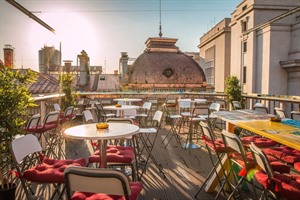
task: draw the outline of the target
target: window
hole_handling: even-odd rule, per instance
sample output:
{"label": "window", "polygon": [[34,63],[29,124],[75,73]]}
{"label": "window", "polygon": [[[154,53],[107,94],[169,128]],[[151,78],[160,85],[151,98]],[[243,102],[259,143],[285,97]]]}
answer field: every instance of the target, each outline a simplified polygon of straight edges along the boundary
{"label": "window", "polygon": [[242,28],[242,32],[243,32],[247,31],[248,27],[248,25],[247,21],[242,21],[241,24]]}
{"label": "window", "polygon": [[245,65],[243,68],[243,84],[246,84],[246,79],[247,75],[246,77],[247,72],[246,74],[247,70],[246,72],[247,69]]}
{"label": "window", "polygon": [[209,48],[205,51],[205,60],[206,60],[204,68],[205,70],[206,79],[207,85],[214,86],[214,82],[215,68],[215,64],[214,66],[215,60],[215,46],[213,46]]}
{"label": "window", "polygon": [[215,73],[214,60],[211,60],[205,63],[205,71],[207,84],[213,86],[214,84],[214,75]]}
{"label": "window", "polygon": [[243,52],[246,53],[247,51],[247,42],[243,42]]}
{"label": "window", "polygon": [[164,70],[162,74],[166,77],[169,78],[174,75],[174,73],[173,69],[169,68],[168,68]]}

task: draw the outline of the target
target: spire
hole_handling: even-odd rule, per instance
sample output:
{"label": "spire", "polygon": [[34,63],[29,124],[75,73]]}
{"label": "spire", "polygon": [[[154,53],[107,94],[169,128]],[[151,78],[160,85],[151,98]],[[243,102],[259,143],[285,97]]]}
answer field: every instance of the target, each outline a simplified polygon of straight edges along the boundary
{"label": "spire", "polygon": [[159,10],[159,37],[162,37],[162,32],[161,19],[161,0],[160,0],[160,4],[158,5],[160,5]]}

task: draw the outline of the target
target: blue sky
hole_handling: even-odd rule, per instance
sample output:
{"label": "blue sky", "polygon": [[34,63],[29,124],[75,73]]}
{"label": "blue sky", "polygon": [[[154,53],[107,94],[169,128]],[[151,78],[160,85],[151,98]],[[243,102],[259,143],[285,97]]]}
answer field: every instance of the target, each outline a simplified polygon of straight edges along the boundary
{"label": "blue sky", "polygon": [[[3,0],[0,0],[0,57],[3,61],[3,48],[5,44],[11,44],[15,49],[15,64],[17,68],[23,67],[38,70],[38,52],[44,45],[53,46],[58,49],[61,41],[62,47],[62,60],[72,60],[76,65],[76,57],[84,49],[90,57],[90,65],[104,66],[107,73],[111,73],[118,68],[118,63],[122,52],[128,52],[129,58],[136,58],[145,50],[145,42],[148,37],[157,37],[159,32],[159,0],[16,0],[23,6],[56,30],[56,34],[52,33]],[[161,0],[161,16],[163,37],[178,38],[177,46],[183,51],[193,51],[198,52],[199,38],[215,24],[231,14],[236,7],[243,0]]]}

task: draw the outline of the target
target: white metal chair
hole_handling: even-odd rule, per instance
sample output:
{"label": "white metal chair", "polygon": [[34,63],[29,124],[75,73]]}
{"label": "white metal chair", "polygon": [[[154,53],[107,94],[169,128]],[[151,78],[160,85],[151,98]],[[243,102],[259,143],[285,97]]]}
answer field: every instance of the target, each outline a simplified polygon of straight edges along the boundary
{"label": "white metal chair", "polygon": [[90,110],[84,110],[83,113],[83,124],[94,123],[95,121],[95,120]]}
{"label": "white metal chair", "polygon": [[[47,113],[45,117],[44,118],[43,123],[38,126],[36,131],[39,135],[39,139],[42,144],[44,149],[47,152],[45,153],[47,157],[53,156],[57,159],[61,153],[63,154],[61,147],[62,146],[58,146],[59,138],[60,137],[58,127],[60,112],[58,111],[52,111],[48,113]],[[56,153],[55,150],[59,150]],[[54,148],[58,147],[58,149]]]}
{"label": "white metal chair", "polygon": [[107,118],[117,117],[116,116],[116,114],[114,113],[107,113],[104,109],[102,103],[96,103],[95,105],[97,112],[98,122],[105,122]]}
{"label": "white metal chair", "polygon": [[281,118],[287,118],[287,115],[284,109],[277,107],[275,107],[274,110],[274,114],[275,114]]}
{"label": "white metal chair", "polygon": [[58,103],[54,103],[53,106],[55,111],[59,111],[60,113],[61,110],[60,105]]}
{"label": "white metal chair", "polygon": [[56,192],[62,196],[64,188],[59,192],[60,186],[64,184],[64,178],[63,174],[64,170],[67,166],[73,165],[80,166],[85,166],[86,162],[84,158],[77,159],[71,160],[59,160],[48,158],[43,156],[42,152],[42,148],[38,140],[33,134],[28,134],[13,140],[10,146],[10,151],[13,158],[14,165],[17,170],[19,175],[18,178],[20,179],[22,188],[24,189],[27,199],[37,199],[38,194],[43,195],[39,192],[43,191],[35,191],[32,186],[35,184],[52,184],[55,188],[50,199],[54,199]]}
{"label": "white metal chair", "polygon": [[210,111],[208,107],[204,106],[196,106],[198,107],[194,107],[188,120],[189,124],[189,131],[188,135],[186,139],[186,143],[183,148],[187,148],[191,146],[195,146],[193,144],[193,138],[194,136],[198,136],[200,125],[199,127],[199,123],[202,121],[206,121],[205,122],[209,119],[210,113]]}
{"label": "white metal chair", "polygon": [[65,170],[64,175],[66,183],[67,195],[67,199],[70,200],[74,198],[83,200],[88,198],[100,200],[111,199],[120,199],[133,200],[137,199],[143,187],[142,182],[130,182],[128,178],[125,174],[120,171],[112,169],[99,169],[83,167],[69,167]]}
{"label": "white metal chair", "polygon": [[[216,120],[218,118],[213,115],[213,112],[219,111],[220,107],[220,104],[215,102],[211,103],[211,104],[208,109],[208,113],[207,110],[205,114],[197,114],[198,117],[206,119],[210,125],[213,130],[215,126],[215,122]],[[202,107],[202,109],[204,108],[206,107]]]}
{"label": "white metal chair", "polygon": [[[223,140],[221,138],[217,138],[210,126],[206,123],[202,121],[200,123],[202,130],[202,137],[205,143],[212,165],[212,169],[204,182],[197,192],[195,196],[197,199],[197,197],[201,191],[206,185],[213,175],[216,175],[218,181],[220,186],[219,190],[216,196],[215,197],[217,200],[222,191],[225,195],[226,194],[225,189],[225,185],[229,186],[230,191],[232,191],[231,185],[226,183],[230,182],[229,181],[229,178],[230,174],[226,172],[225,167],[224,165],[228,163],[222,163],[228,153],[232,153],[234,151],[230,147],[226,147],[224,144]],[[221,173],[218,172],[219,169]],[[223,179],[224,176],[224,181]]]}
{"label": "white metal chair", "polygon": [[150,102],[144,102],[142,106],[138,111],[138,112],[135,117],[137,120],[138,118],[138,122],[140,126],[140,127],[146,125],[147,125],[148,118],[151,110],[152,103]]}
{"label": "white metal chair", "polygon": [[237,110],[242,109],[242,106],[240,102],[238,101],[232,101],[232,105],[234,110]]}
{"label": "white metal chair", "polygon": [[269,113],[269,109],[265,106],[260,104],[256,104],[255,106],[254,104],[253,110],[255,110],[255,111],[268,114]]}
{"label": "white metal chair", "polygon": [[300,112],[298,111],[292,111],[291,113],[291,117],[292,119],[300,121]]}
{"label": "white metal chair", "polygon": [[225,130],[222,131],[222,136],[225,146],[231,148],[236,152],[228,154],[229,160],[231,164],[230,165],[231,170],[233,169],[235,165],[239,167],[240,171],[239,173],[234,172],[234,179],[234,183],[232,183],[233,190],[228,198],[229,199],[231,199],[236,195],[241,198],[242,197],[241,192],[241,186],[244,182],[248,182],[252,187],[254,195],[257,199],[257,191],[256,193],[257,188],[252,180],[248,180],[247,176],[247,172],[251,172],[249,171],[256,166],[253,160],[249,155],[250,152],[247,152],[242,142],[238,136],[229,132]]}
{"label": "white metal chair", "polygon": [[138,173],[140,180],[146,171],[146,170],[149,160],[151,159],[160,172],[165,176],[162,168],[158,163],[155,158],[153,154],[154,145],[155,145],[161,126],[163,112],[159,110],[157,110],[154,115],[152,121],[152,125],[149,127],[140,128],[137,140],[138,148],[137,156],[138,160],[138,165],[141,169],[142,167],[142,172]]}
{"label": "white metal chair", "polygon": [[37,133],[37,129],[40,122],[41,117],[40,114],[35,114],[37,115],[34,115],[27,121],[26,126],[24,129],[25,134],[30,134],[28,133],[35,134]]}
{"label": "white metal chair", "polygon": [[[167,147],[171,141],[174,136],[177,142],[181,146],[180,136],[179,136],[181,125],[182,116],[177,114],[171,114],[166,106],[166,104],[163,104],[164,113],[165,119],[165,127],[168,126],[170,126],[170,128],[165,137],[162,141],[163,144],[167,138],[168,140],[166,144],[165,143],[165,148],[167,148]],[[171,135],[170,137],[168,136]]]}

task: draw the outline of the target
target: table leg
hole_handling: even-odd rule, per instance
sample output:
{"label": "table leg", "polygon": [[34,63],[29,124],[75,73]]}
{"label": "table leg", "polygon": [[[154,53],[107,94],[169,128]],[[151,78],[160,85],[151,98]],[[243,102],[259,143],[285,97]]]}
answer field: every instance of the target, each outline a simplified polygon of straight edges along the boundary
{"label": "table leg", "polygon": [[188,143],[183,144],[182,147],[186,149],[188,148],[189,149],[195,149],[200,148],[202,147],[198,145],[193,143],[192,139],[193,135],[193,126],[195,126],[195,123],[194,125],[192,121],[190,122],[189,131],[189,136],[188,136],[189,138],[187,142]]}
{"label": "table leg", "polygon": [[101,152],[99,155],[101,160],[101,168],[107,168],[106,153],[107,140],[99,140],[98,143],[98,147]]}

